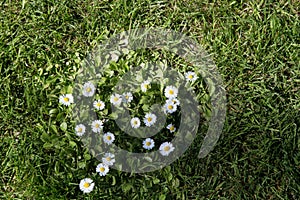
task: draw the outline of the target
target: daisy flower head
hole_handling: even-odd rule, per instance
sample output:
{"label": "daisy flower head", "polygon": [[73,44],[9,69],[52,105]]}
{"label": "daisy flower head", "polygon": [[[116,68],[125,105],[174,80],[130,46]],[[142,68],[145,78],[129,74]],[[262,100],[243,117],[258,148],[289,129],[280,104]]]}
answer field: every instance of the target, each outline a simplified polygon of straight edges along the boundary
{"label": "daisy flower head", "polygon": [[122,101],[122,96],[118,94],[113,94],[112,96],[111,94],[110,101],[111,103],[116,106],[120,106],[120,105]]}
{"label": "daisy flower head", "polygon": [[147,90],[151,88],[150,81],[146,80],[148,81],[144,81],[141,85],[141,88],[142,92],[146,92]]}
{"label": "daisy flower head", "polygon": [[128,93],[123,93],[122,98],[123,96],[123,102],[128,103],[129,103],[133,100],[133,96],[131,92],[126,92]]}
{"label": "daisy flower head", "polygon": [[178,94],[178,89],[174,86],[167,86],[165,89],[165,96],[168,98],[176,98]]}
{"label": "daisy flower head", "polygon": [[91,127],[92,125],[92,131],[96,133],[99,133],[103,128],[103,122],[100,120],[95,120],[93,121]]}
{"label": "daisy flower head", "polygon": [[185,75],[187,81],[194,82],[196,80],[197,80],[198,77],[197,76],[195,73],[196,72],[188,71]]}
{"label": "daisy flower head", "polygon": [[72,94],[64,94],[59,97],[59,102],[64,105],[67,106],[68,106],[73,103],[74,103],[74,99]]}
{"label": "daisy flower head", "polygon": [[159,150],[161,154],[161,155],[166,156],[168,156],[173,150],[174,152],[175,147],[173,147],[172,143],[168,142],[165,142],[161,144]]}
{"label": "daisy flower head", "polygon": [[176,127],[172,124],[170,124],[165,128],[169,129],[169,130],[171,133],[176,131]]}
{"label": "daisy flower head", "polygon": [[104,142],[109,145],[112,144],[115,139],[115,137],[113,133],[109,132],[108,132],[104,134],[103,137]]}
{"label": "daisy flower head", "polygon": [[83,193],[91,193],[89,192],[93,191],[94,185],[93,180],[89,178],[85,178],[81,180],[79,184],[79,187],[82,192],[83,190]]}
{"label": "daisy flower head", "polygon": [[133,118],[132,118],[130,122],[133,129],[134,128],[136,128],[134,129],[139,128],[141,123],[139,118],[135,117]]}
{"label": "daisy flower head", "polygon": [[150,138],[146,138],[143,142],[143,148],[149,150],[153,148],[154,146],[154,140]]}
{"label": "daisy flower head", "polygon": [[84,96],[89,97],[93,96],[95,92],[96,89],[94,85],[92,85],[94,84],[90,82],[86,82],[83,86],[83,91],[82,91]]}
{"label": "daisy flower head", "polygon": [[167,100],[165,106],[164,106],[167,113],[171,113],[169,114],[176,112],[177,108],[177,107],[173,102],[172,100]]}
{"label": "daisy flower head", "polygon": [[104,102],[100,100],[97,100],[93,102],[93,105],[95,109],[99,110],[103,110],[105,107],[105,103]]}
{"label": "daisy flower head", "polygon": [[98,172],[100,176],[104,176],[109,172],[109,168],[106,164],[102,163],[99,163],[101,164],[98,164],[96,168],[96,172]]}
{"label": "daisy flower head", "polygon": [[111,153],[105,153],[104,157],[102,157],[102,162],[108,166],[110,166],[114,164],[115,160],[115,155]]}
{"label": "daisy flower head", "polygon": [[80,137],[80,136],[84,135],[86,128],[83,124],[78,124],[80,125],[76,125],[75,129],[76,135]]}
{"label": "daisy flower head", "polygon": [[176,98],[172,98],[174,99],[169,99],[175,104],[173,105],[179,106],[180,105],[180,101]]}
{"label": "daisy flower head", "polygon": [[150,127],[151,126],[155,123],[157,118],[155,114],[151,113],[147,113],[144,118],[144,122],[146,126]]}

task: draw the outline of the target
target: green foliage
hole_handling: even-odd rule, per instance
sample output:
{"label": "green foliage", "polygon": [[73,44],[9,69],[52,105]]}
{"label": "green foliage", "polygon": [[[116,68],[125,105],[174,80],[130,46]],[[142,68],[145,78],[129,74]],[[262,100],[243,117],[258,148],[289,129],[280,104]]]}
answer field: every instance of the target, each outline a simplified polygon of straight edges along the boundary
{"label": "green foliage", "polygon": [[[300,195],[300,152],[299,121],[300,95],[299,91],[300,75],[299,45],[300,41],[299,2],[291,0],[285,1],[258,0],[250,1],[161,1],[113,1],[75,0],[49,1],[3,1],[0,5],[0,126],[0,146],[1,150],[0,179],[0,199],[179,199],[297,199]],[[60,94],[72,92],[73,82],[79,71],[81,61],[97,44],[113,34],[126,30],[146,26],[160,26],[180,31],[196,39],[213,57],[226,85],[228,107],[226,123],[220,139],[215,149],[206,158],[199,160],[197,156],[204,135],[200,134],[185,154],[170,166],[151,173],[141,174],[131,174],[112,170],[104,178],[95,174],[95,167],[98,163],[75,135],[70,109],[58,104],[58,98]],[[126,72],[131,65],[130,59],[141,64],[151,56],[141,51],[140,54],[129,54],[133,57],[111,65],[107,73],[116,69],[120,74]],[[96,183],[94,191],[86,195],[81,192],[78,187],[79,180],[88,176],[92,177]],[[178,70],[187,70],[186,65],[169,53],[164,59]],[[99,84],[108,83],[106,91],[118,81],[118,77],[101,80]],[[198,91],[205,91],[207,87],[200,78],[194,85]],[[199,108],[209,119],[210,109],[209,104]],[[208,102],[209,97],[203,92],[198,97],[202,103]],[[198,133],[205,133],[207,127],[204,121]],[[152,59],[166,54],[158,51]],[[106,98],[105,94],[99,94],[99,98]],[[143,111],[147,111],[148,107],[142,107]]]}

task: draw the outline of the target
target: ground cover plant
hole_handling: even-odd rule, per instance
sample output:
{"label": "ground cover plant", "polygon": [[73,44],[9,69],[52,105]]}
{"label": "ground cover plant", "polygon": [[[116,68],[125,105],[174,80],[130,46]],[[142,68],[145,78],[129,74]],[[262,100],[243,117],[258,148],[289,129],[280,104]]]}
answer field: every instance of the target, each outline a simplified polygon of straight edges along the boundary
{"label": "ground cover plant", "polygon": [[[257,1],[194,1],[103,1],[87,0],[61,1],[42,0],[38,1],[4,1],[0,3],[0,107],[0,159],[0,199],[7,199],[253,199],[297,199],[300,195],[300,141],[299,137],[300,85],[300,31],[299,12],[300,5],[298,1],[273,1],[269,0]],[[183,156],[170,165],[158,171],[142,174],[132,174],[111,169],[102,177],[96,171],[96,167],[99,163],[83,145],[75,130],[75,125],[70,111],[71,107],[63,105],[60,100],[60,95],[72,93],[74,81],[79,72],[81,62],[96,45],[114,34],[131,28],[158,26],[173,29],[193,37],[197,41],[211,54],[226,85],[227,99],[227,109],[226,122],[221,136],[214,150],[206,158],[198,159],[197,157],[206,128],[204,119],[201,123],[198,136]],[[80,182],[85,178],[91,178],[95,184],[90,194],[80,190]],[[171,65],[187,71],[182,68],[179,61],[167,55],[165,59]],[[199,80],[194,84],[198,91],[206,92],[205,84]],[[146,54],[140,53],[138,57],[140,63],[148,59]],[[130,143],[120,143],[127,148],[136,148]],[[107,90],[115,82],[112,78],[111,85],[107,84]],[[166,55],[159,51],[160,56]]]}

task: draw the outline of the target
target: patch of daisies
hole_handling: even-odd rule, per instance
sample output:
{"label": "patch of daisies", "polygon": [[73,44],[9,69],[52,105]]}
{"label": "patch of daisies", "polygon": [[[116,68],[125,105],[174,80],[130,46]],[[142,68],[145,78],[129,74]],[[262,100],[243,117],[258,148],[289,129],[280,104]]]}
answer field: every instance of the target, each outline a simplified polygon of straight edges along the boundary
{"label": "patch of daisies", "polygon": [[[167,98],[162,108],[165,114],[171,114],[177,111],[179,106],[180,106],[180,102],[177,98],[178,94],[178,88],[172,85],[167,85],[164,90],[164,96]],[[111,153],[105,153],[102,158],[101,162],[96,167],[96,171],[100,176],[104,176],[108,173],[110,168],[115,162],[115,155]],[[130,120],[130,124],[132,128],[137,129],[143,124],[148,127],[154,126],[157,120],[157,116],[153,113],[146,113],[142,119],[134,117]],[[132,92],[126,92],[122,94],[115,93],[111,95],[109,100],[111,104],[115,106],[119,106],[123,103],[124,104],[129,104],[134,99]],[[79,186],[80,190],[84,193],[90,193],[94,188],[95,184],[91,178],[85,178],[80,181]],[[163,156],[167,156],[176,149],[171,142],[163,142],[159,147],[159,153]],[[82,91],[82,95],[86,97],[91,97],[96,93],[96,88],[92,82],[86,82],[83,86]],[[97,133],[103,132],[104,124],[105,120],[93,120],[90,125],[92,132]],[[69,106],[74,103],[74,99],[72,94],[64,94],[59,97],[59,103],[65,106]],[[115,140],[115,135],[111,132],[105,132],[102,137],[103,142],[110,146]],[[156,145],[154,139],[150,138],[146,138],[142,143],[142,148],[149,150],[153,149]],[[95,110],[100,111],[104,110],[106,105],[104,101],[98,99],[93,102],[93,106]],[[84,135],[86,131],[86,126],[83,124],[77,124],[75,128],[75,134],[80,137]],[[185,73],[185,77],[188,82],[194,82],[198,78],[195,72],[190,71]],[[151,83],[148,79],[140,84],[140,88],[143,93],[147,92],[151,87]],[[176,129],[175,125],[171,123],[166,126],[170,133],[174,133]]]}

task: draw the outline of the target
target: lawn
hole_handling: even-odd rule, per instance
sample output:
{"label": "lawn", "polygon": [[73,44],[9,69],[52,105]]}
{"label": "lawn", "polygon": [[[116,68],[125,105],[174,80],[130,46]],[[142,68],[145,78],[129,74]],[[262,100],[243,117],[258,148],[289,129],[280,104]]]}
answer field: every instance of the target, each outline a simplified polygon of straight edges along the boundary
{"label": "lawn", "polygon": [[[221,0],[178,0],[164,1],[137,0],[131,1],[61,0],[17,1],[5,0],[0,3],[0,150],[0,199],[159,199],[299,199],[300,193],[300,25],[300,2],[295,0],[280,1],[266,0],[229,1]],[[114,35],[130,29],[147,27],[161,27],[171,29],[189,36],[203,46],[213,59],[223,79],[227,96],[226,119],[222,133],[213,151],[204,158],[197,158],[206,129],[205,122],[201,122],[196,139],[184,154],[169,166],[157,171],[139,174],[123,172],[111,168],[107,176],[99,176],[95,169],[99,162],[88,150],[74,132],[75,124],[69,107],[59,104],[59,96],[70,92],[81,67],[81,62],[98,44]],[[85,194],[79,189],[79,182],[84,178],[92,178],[95,183],[94,191]],[[166,59],[178,66],[181,61],[171,59],[172,55],[166,54]],[[149,59],[147,53],[137,53],[141,60]],[[201,88],[202,83],[197,82],[195,87]],[[112,78],[110,84],[116,83]]]}

